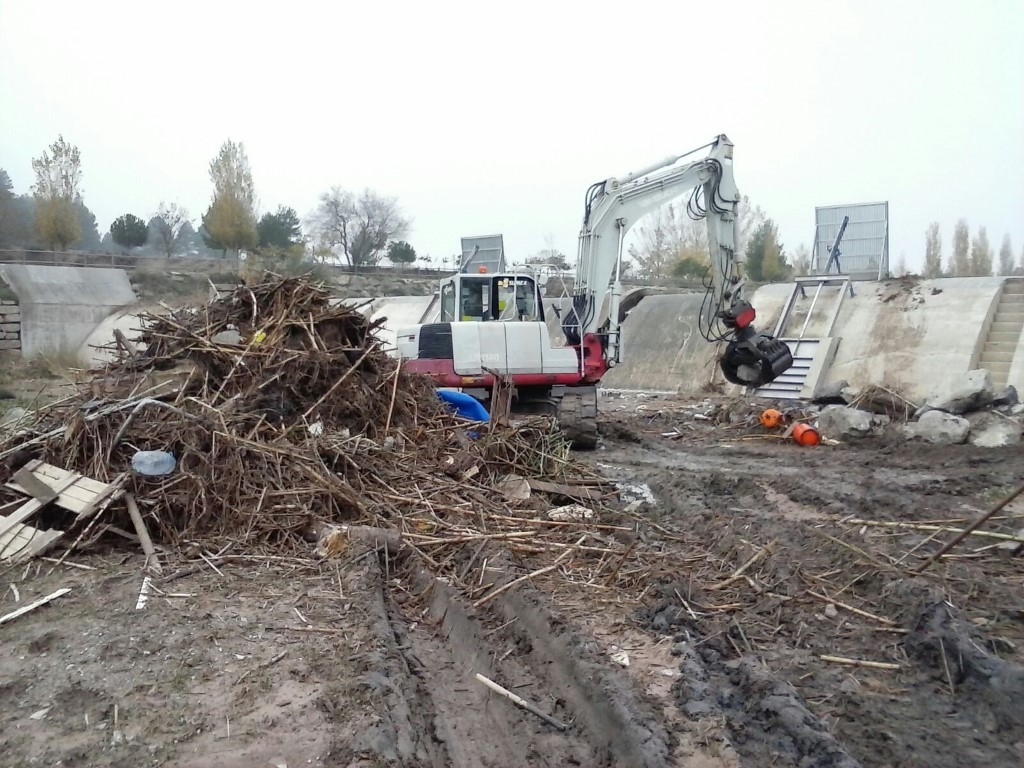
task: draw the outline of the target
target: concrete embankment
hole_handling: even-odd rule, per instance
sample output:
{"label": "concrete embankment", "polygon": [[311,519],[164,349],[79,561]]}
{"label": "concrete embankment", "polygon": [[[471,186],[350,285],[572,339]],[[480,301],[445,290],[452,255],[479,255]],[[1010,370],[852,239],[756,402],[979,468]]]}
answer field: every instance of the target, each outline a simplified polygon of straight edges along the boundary
{"label": "concrete embankment", "polygon": [[78,356],[83,344],[101,322],[115,312],[136,302],[136,297],[126,273],[119,269],[94,269],[75,267],[34,266],[6,264],[0,266],[0,275],[18,297],[21,319],[21,353],[26,358],[41,356]]}

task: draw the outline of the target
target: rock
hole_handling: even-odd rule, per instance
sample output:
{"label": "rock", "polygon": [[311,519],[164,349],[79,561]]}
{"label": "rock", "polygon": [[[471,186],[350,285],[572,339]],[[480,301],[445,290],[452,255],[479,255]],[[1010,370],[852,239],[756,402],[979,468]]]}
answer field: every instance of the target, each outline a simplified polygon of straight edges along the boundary
{"label": "rock", "polygon": [[976,369],[969,372],[962,378],[947,386],[937,388],[925,400],[925,407],[956,414],[961,414],[982,409],[991,405],[996,395],[994,391],[990,372],[986,369]]}
{"label": "rock", "polygon": [[11,426],[22,420],[28,413],[26,409],[19,407],[15,407],[6,411],[0,418],[0,427],[6,427]]}
{"label": "rock", "polygon": [[934,444],[960,444],[965,442],[970,431],[971,424],[967,419],[939,410],[934,410],[923,413],[918,421],[910,423],[904,426],[903,433],[908,440],[921,440]]}
{"label": "rock", "polygon": [[843,399],[847,403],[853,403],[861,393],[861,388],[848,386],[842,389],[840,393]]}
{"label": "rock", "polygon": [[[1020,554],[1024,544],[1017,541],[1003,541],[997,545],[997,554],[1006,557],[1014,557]],[[1024,528],[1017,531],[1014,535],[1019,538],[1024,538]]]}
{"label": "rock", "polygon": [[819,387],[818,391],[811,401],[813,404],[844,404],[850,402],[843,395],[844,390],[849,389],[849,382],[844,379],[833,384],[826,384]]}
{"label": "rock", "polygon": [[230,345],[238,345],[241,340],[240,334],[237,330],[229,329],[218,333],[211,338],[214,343]]}
{"label": "rock", "polygon": [[818,415],[817,424],[818,430],[825,436],[832,439],[855,438],[865,437],[871,434],[872,428],[872,414],[861,410],[844,406],[828,406]]}
{"label": "rock", "polygon": [[996,394],[991,404],[995,406],[1016,406],[1019,402],[1018,392],[1013,385],[1009,385],[1004,389]]}
{"label": "rock", "polygon": [[830,603],[825,606],[824,612],[825,616],[831,619],[835,619],[838,615],[838,611],[835,605]]}
{"label": "rock", "polygon": [[986,448],[995,448],[1019,444],[1021,440],[1024,429],[1020,423],[1012,419],[994,414],[980,414],[986,418],[972,420],[972,425],[968,440],[973,445]]}

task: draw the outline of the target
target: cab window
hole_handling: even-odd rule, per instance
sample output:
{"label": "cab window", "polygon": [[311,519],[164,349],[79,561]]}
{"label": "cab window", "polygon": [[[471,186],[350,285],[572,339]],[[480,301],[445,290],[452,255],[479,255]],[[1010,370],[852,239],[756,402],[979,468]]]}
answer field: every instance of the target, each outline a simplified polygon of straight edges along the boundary
{"label": "cab window", "polygon": [[537,309],[535,282],[528,278],[509,278],[500,280],[498,284],[498,307],[501,320],[506,321],[512,320],[529,321],[535,321],[539,319]]}
{"label": "cab window", "polygon": [[463,278],[461,285],[460,310],[460,320],[467,321],[482,321],[490,319],[490,280],[478,278]]}
{"label": "cab window", "polygon": [[440,318],[441,322],[451,322],[456,320],[455,316],[456,292],[454,283],[451,282],[444,284],[441,290],[441,314]]}

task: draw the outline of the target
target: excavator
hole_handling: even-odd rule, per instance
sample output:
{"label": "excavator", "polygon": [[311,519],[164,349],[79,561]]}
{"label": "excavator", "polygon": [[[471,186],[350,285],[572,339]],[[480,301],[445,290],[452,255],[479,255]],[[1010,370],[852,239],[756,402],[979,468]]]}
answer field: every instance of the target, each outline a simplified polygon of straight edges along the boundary
{"label": "excavator", "polygon": [[[758,388],[774,380],[794,364],[787,344],[754,327],[755,309],[744,297],[744,256],[736,250],[739,238],[738,207],[740,198],[733,176],[733,144],[724,134],[690,152],[671,157],[624,176],[598,181],[587,190],[570,305],[558,317],[566,343],[553,346],[547,327],[541,284],[533,273],[518,271],[495,273],[462,271],[440,282],[440,321],[396,329],[397,352],[407,370],[430,376],[439,388],[458,389],[487,405],[500,378],[512,381],[512,413],[553,415],[574,449],[592,449],[598,445],[597,390],[605,374],[624,359],[622,325],[635,302],[623,299],[621,279],[624,241],[631,228],[645,215],[688,193],[687,212],[693,220],[706,219],[710,263],[704,279],[705,295],[697,323],[706,342],[726,344],[717,361],[725,379],[735,385]],[[684,164],[679,162],[707,148],[707,156]]]}

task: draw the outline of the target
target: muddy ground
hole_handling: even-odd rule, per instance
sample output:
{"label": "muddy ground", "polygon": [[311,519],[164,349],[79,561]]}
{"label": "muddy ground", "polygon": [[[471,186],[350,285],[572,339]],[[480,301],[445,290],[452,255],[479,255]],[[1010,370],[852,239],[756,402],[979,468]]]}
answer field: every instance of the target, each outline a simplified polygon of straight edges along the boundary
{"label": "muddy ground", "polygon": [[[0,616],[64,586],[72,592],[0,627],[0,763],[13,766],[773,766],[1018,766],[1024,763],[1024,563],[996,539],[973,536],[922,573],[915,573],[952,533],[878,523],[957,527],[1006,494],[1024,477],[1024,453],[1019,448],[925,447],[882,440],[806,449],[747,430],[699,424],[667,403],[620,400],[605,408],[603,448],[580,458],[610,477],[649,488],[629,512],[600,522],[632,522],[637,545],[619,567],[624,589],[555,568],[477,608],[410,560],[354,549],[335,562],[229,551],[166,553],[145,605],[138,607],[144,560],[129,547],[109,541],[60,565],[46,560],[0,572]],[[490,583],[525,573],[524,565],[496,550],[467,554],[466,568]],[[565,727],[556,727],[487,690],[475,672],[511,689]],[[1012,534],[1024,527],[1024,505],[1011,504],[984,530]]]}

